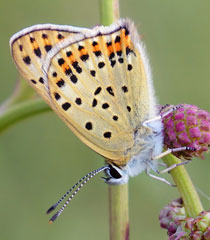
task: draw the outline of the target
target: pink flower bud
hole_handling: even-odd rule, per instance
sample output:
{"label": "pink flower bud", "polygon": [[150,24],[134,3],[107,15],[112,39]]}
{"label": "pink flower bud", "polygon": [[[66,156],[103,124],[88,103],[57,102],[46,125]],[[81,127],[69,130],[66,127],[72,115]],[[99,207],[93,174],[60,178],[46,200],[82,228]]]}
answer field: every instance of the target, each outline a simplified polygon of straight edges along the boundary
{"label": "pink flower bud", "polygon": [[185,211],[183,205],[182,199],[178,199],[174,201],[173,201],[168,205],[162,209],[159,216],[160,226],[163,228],[167,229],[168,236],[169,236],[168,240],[209,240],[210,238],[210,211],[202,211],[198,216],[194,218],[186,217]]}
{"label": "pink flower bud", "polygon": [[164,144],[166,148],[190,147],[197,149],[194,151],[190,151],[188,150],[186,151],[172,153],[179,158],[186,159],[190,159],[193,157],[198,157],[204,159],[203,153],[207,151],[210,144],[210,113],[201,109],[194,105],[183,104],[178,106],[169,105],[160,109],[160,113],[162,114],[168,110],[173,107],[177,108],[171,113],[167,115],[162,119],[164,127]]}

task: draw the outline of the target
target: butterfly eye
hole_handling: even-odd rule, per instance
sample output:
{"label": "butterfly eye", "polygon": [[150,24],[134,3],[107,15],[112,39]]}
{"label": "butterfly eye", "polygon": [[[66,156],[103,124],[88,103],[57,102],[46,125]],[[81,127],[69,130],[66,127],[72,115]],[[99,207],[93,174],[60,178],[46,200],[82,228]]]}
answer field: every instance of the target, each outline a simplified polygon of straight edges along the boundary
{"label": "butterfly eye", "polygon": [[116,168],[114,168],[111,164],[110,166],[109,173],[112,178],[118,179],[122,178],[122,175],[118,172]]}

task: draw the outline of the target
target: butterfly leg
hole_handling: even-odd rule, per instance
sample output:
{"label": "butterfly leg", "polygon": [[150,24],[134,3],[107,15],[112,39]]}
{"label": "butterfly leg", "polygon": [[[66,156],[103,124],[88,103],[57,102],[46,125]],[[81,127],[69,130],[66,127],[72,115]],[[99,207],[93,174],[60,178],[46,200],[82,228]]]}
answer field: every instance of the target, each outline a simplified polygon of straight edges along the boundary
{"label": "butterfly leg", "polygon": [[168,167],[161,171],[159,171],[159,175],[160,174],[167,172],[168,172],[179,166],[185,165],[189,163],[190,162],[192,161],[188,160],[186,161],[184,161],[180,163],[171,165],[172,166]]}
{"label": "butterfly leg", "polygon": [[[171,153],[181,151],[191,150],[193,151],[196,149],[189,147],[179,147],[181,148],[177,148],[169,149],[162,153],[152,158],[154,159],[151,160],[156,160],[161,158]],[[191,161],[189,160],[185,161],[184,161],[180,163],[171,165],[170,167],[166,168],[163,170],[158,173],[163,173],[168,172],[177,167],[183,165],[187,164]]]}
{"label": "butterfly leg", "polygon": [[[157,121],[162,119],[172,112],[182,107],[181,103],[180,105],[179,105],[172,107],[168,110],[164,112],[158,116],[155,117],[144,122],[143,121],[143,126],[145,127],[149,127],[148,124],[152,122]],[[168,105],[166,105],[162,107],[162,109],[166,108]]]}
{"label": "butterfly leg", "polygon": [[176,187],[176,185],[175,185],[163,178],[156,176],[152,174],[146,169],[145,171],[148,176],[152,177],[152,178],[167,184],[168,185],[174,187]]}
{"label": "butterfly leg", "polygon": [[157,165],[163,167],[167,167],[167,164],[161,162],[157,162]]}
{"label": "butterfly leg", "polygon": [[[167,164],[161,162],[157,162],[157,166],[159,166],[167,168]],[[185,165],[183,164],[187,164],[192,161],[188,160],[186,161],[185,161],[181,164],[176,164],[176,166]],[[161,171],[158,171],[158,173],[163,173],[171,170],[170,168],[168,171],[168,168],[165,172],[165,170]]]}
{"label": "butterfly leg", "polygon": [[185,146],[187,147],[172,148],[170,150],[170,148],[158,155],[152,158],[152,160],[155,160],[160,159],[165,156],[171,153],[183,151],[194,151],[197,149],[190,147]]}

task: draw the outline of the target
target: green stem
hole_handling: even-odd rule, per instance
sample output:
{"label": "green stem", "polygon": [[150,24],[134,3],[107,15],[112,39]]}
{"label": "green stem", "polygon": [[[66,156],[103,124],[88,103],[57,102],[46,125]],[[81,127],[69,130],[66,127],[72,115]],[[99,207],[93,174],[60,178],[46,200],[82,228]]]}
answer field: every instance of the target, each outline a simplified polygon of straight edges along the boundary
{"label": "green stem", "polygon": [[119,4],[118,0],[100,0],[100,20],[102,25],[109,25],[111,24],[118,19],[119,19]]}
{"label": "green stem", "polygon": [[[109,185],[109,211],[110,217],[109,221],[110,227],[110,240],[129,240],[129,222],[128,199],[128,184],[123,184],[125,185]],[[119,5],[118,0],[100,0],[100,8],[101,24],[104,25],[109,25],[111,24],[119,18]]]}
{"label": "green stem", "polygon": [[[201,202],[189,176],[184,166],[179,166],[170,171],[172,177],[178,189],[183,200],[186,213],[188,217],[196,217],[203,209]],[[163,158],[164,162],[169,166],[174,165],[172,164],[177,164],[181,163],[181,160],[180,160],[171,154]]]}
{"label": "green stem", "polygon": [[12,125],[17,122],[21,120],[40,113],[41,113],[52,110],[49,107],[43,100],[39,99],[34,99],[36,100],[28,100],[18,104],[12,105],[7,109],[0,115],[0,133],[5,130]]}
{"label": "green stem", "polygon": [[109,204],[110,224],[110,240],[128,240],[129,238],[129,226],[128,205],[128,184],[123,184],[125,185],[109,185]]}

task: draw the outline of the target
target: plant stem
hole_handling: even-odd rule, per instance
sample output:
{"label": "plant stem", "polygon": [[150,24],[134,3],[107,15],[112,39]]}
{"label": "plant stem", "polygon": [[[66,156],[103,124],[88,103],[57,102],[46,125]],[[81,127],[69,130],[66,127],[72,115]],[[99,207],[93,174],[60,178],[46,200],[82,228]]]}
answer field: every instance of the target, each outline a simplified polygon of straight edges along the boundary
{"label": "plant stem", "polygon": [[17,122],[28,117],[41,113],[48,111],[51,111],[50,107],[42,100],[40,99],[35,99],[33,100],[28,100],[18,104],[12,105],[7,109],[0,115],[0,133],[5,130],[12,125]]}
{"label": "plant stem", "polygon": [[[183,200],[186,213],[188,217],[196,217],[203,209],[201,202],[189,176],[184,166],[179,166],[170,171],[172,177],[178,189]],[[164,162],[169,166],[176,164],[181,163],[181,160],[180,160],[173,155],[171,154],[163,158]]]}
{"label": "plant stem", "polygon": [[121,185],[109,185],[109,204],[110,224],[110,240],[128,240],[129,238],[129,226],[128,205],[128,184],[125,184]]}
{"label": "plant stem", "polygon": [[[109,210],[110,218],[109,216],[110,232],[110,240],[129,240],[129,222],[128,199],[128,184],[123,184],[125,185],[109,185]],[[109,25],[119,18],[119,5],[118,0],[100,0],[100,4],[101,22],[102,25]]]}
{"label": "plant stem", "polygon": [[108,25],[112,24],[115,20],[119,19],[119,4],[118,0],[100,0],[100,20],[102,25]]}

